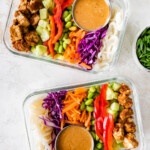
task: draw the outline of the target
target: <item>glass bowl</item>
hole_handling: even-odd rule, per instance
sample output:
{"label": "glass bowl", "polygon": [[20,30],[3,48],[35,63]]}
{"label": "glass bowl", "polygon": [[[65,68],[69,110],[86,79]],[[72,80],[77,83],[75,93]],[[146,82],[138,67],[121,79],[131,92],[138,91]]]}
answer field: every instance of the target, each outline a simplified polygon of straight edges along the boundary
{"label": "glass bowl", "polygon": [[18,56],[21,56],[33,59],[34,60],[40,60],[55,64],[63,66],[65,66],[76,69],[84,71],[93,73],[97,73],[102,72],[109,71],[116,65],[119,55],[120,50],[122,43],[124,35],[127,22],[128,16],[128,0],[112,0],[111,2],[118,5],[122,8],[123,12],[123,22],[122,29],[119,36],[119,42],[117,48],[116,46],[116,51],[114,55],[113,54],[113,59],[110,61],[108,66],[107,69],[105,69],[98,71],[90,70],[92,71],[87,71],[81,68],[76,64],[71,64],[67,62],[63,62],[60,60],[50,58],[46,57],[41,57],[33,55],[31,52],[28,53],[16,51],[13,47],[11,42],[9,28],[12,24],[13,23],[14,15],[15,10],[17,10],[19,3],[20,0],[12,0],[7,21],[4,33],[3,40],[5,45],[10,52]]}
{"label": "glass bowl", "polygon": [[136,45],[137,41],[141,34],[144,30],[144,29],[149,28],[150,28],[150,26],[147,25],[147,26],[142,27],[135,37],[134,42],[133,40],[132,50],[132,54],[136,64],[141,70],[145,71],[150,73],[150,69],[145,68],[140,62],[137,55]]}
{"label": "glass bowl", "polygon": [[[134,113],[134,119],[136,126],[136,136],[139,142],[139,146],[134,150],[145,150],[144,135],[142,122],[141,117],[141,115],[139,103],[138,94],[136,90],[135,86],[133,82],[123,77],[114,77],[108,79],[91,82],[83,84],[74,85],[61,87],[58,87],[45,90],[36,91],[28,95],[24,101],[23,106],[23,111],[25,120],[25,124],[27,131],[28,138],[30,150],[35,150],[36,148],[35,143],[37,142],[36,139],[35,135],[32,133],[34,133],[34,129],[31,124],[30,119],[30,104],[35,100],[37,100],[37,98],[42,98],[46,97],[48,92],[54,92],[62,90],[72,90],[79,87],[87,87],[94,86],[99,84],[100,85],[110,82],[114,82],[115,81],[119,83],[124,83],[128,85],[133,92],[132,93],[131,97],[133,100],[133,108],[132,106]],[[37,134],[36,136],[38,136]]]}

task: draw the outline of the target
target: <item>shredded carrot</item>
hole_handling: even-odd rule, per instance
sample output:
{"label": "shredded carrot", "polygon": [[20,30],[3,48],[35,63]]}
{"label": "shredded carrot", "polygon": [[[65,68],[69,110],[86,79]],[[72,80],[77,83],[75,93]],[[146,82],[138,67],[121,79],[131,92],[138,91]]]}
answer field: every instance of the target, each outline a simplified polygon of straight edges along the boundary
{"label": "shredded carrot", "polygon": [[63,120],[61,123],[61,128],[63,128],[63,124],[65,123],[79,125],[85,126],[88,130],[91,124],[91,113],[87,113],[86,110],[86,109],[83,111],[80,110],[80,106],[83,101],[87,96],[88,93],[87,92],[88,89],[81,87],[82,88],[78,88],[73,91],[68,91],[66,96],[64,100],[63,99],[64,107],[62,108],[62,112],[63,116],[65,114],[67,118],[68,119]]}

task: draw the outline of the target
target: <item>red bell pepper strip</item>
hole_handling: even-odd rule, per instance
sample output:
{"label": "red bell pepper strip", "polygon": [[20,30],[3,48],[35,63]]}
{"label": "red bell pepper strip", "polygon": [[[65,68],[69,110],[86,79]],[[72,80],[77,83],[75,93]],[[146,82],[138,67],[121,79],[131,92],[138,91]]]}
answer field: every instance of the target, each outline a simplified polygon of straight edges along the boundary
{"label": "red bell pepper strip", "polygon": [[95,119],[98,119],[100,115],[100,96],[97,96],[94,102],[94,115]]}
{"label": "red bell pepper strip", "polygon": [[52,44],[55,44],[61,36],[63,31],[63,24],[61,20],[58,22],[57,23],[57,27],[58,31],[52,42],[54,43]]}
{"label": "red bell pepper strip", "polygon": [[55,26],[54,17],[53,16],[49,16],[51,28],[51,35],[50,39],[48,43],[49,49],[52,56],[54,59],[54,50],[53,43],[52,42],[55,36]]}
{"label": "red bell pepper strip", "polygon": [[54,1],[56,4],[56,6],[54,10],[54,17],[55,23],[59,22],[61,18],[62,14],[62,10],[61,3],[59,0],[54,0]]}
{"label": "red bell pepper strip", "polygon": [[103,118],[107,115],[107,108],[109,105],[109,103],[106,99],[106,95],[108,84],[104,84],[104,86],[103,84],[101,88],[100,101],[100,112]]}
{"label": "red bell pepper strip", "polygon": [[47,47],[48,47],[48,42],[49,40],[46,41],[42,44]]}
{"label": "red bell pepper strip", "polygon": [[63,11],[66,7],[70,7],[75,0],[68,0],[62,4],[62,9]]}
{"label": "red bell pepper strip", "polygon": [[103,127],[104,130],[103,135],[104,149],[107,150],[113,150],[112,145],[113,142],[112,137],[113,127],[114,129],[113,116],[110,114],[109,114],[105,117]]}

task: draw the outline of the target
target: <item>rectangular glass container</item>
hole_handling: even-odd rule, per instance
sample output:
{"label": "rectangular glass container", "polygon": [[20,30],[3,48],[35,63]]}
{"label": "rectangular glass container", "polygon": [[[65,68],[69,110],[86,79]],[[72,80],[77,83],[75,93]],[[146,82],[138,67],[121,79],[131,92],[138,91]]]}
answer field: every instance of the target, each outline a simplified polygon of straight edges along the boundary
{"label": "rectangular glass container", "polygon": [[109,82],[113,82],[115,81],[119,83],[124,83],[129,86],[132,91],[133,91],[131,97],[133,100],[133,108],[132,106],[134,113],[134,119],[136,126],[136,136],[139,142],[139,146],[134,150],[145,150],[144,135],[142,123],[141,118],[141,114],[139,104],[138,94],[136,90],[135,86],[133,82],[123,77],[112,77],[114,78],[106,79],[104,80],[91,82],[83,84],[74,85],[61,87],[44,90],[34,92],[28,95],[25,100],[23,104],[23,109],[25,121],[25,124],[27,131],[28,138],[30,150],[34,150],[36,149],[35,145],[36,141],[36,139],[33,134],[34,130],[31,126],[30,117],[30,108],[29,108],[31,103],[38,98],[42,98],[46,97],[48,92],[54,92],[62,90],[68,90],[66,91],[72,90],[79,87],[86,87],[86,88],[97,85],[102,85]]}
{"label": "rectangular glass container", "polygon": [[14,13],[17,9],[19,5],[20,0],[12,0],[11,2],[10,9],[6,25],[3,38],[4,43],[8,50],[12,53],[16,55],[25,57],[33,59],[45,61],[50,63],[57,64],[62,66],[66,66],[72,68],[73,68],[84,71],[94,73],[110,71],[116,64],[118,60],[119,54],[121,47],[125,31],[128,17],[128,11],[129,9],[128,4],[128,0],[111,0],[111,3],[119,5],[122,8],[123,12],[123,23],[121,31],[119,37],[119,42],[117,48],[116,46],[116,51],[113,56],[112,60],[110,61],[108,66],[107,69],[103,69],[98,71],[90,70],[92,71],[87,71],[79,67],[78,64],[72,64],[67,62],[63,62],[60,60],[50,58],[46,57],[42,57],[33,55],[31,52],[27,53],[18,51],[13,48],[11,41],[9,29],[13,22],[14,17]]}

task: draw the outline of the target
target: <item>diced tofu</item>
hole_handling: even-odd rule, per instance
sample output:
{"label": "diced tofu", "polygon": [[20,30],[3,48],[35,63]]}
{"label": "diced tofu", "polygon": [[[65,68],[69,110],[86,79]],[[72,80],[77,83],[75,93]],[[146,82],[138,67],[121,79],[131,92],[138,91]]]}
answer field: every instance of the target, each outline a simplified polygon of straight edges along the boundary
{"label": "diced tofu", "polygon": [[24,38],[26,42],[29,46],[35,46],[39,43],[40,39],[36,31],[32,31],[28,33],[24,36]]}
{"label": "diced tofu", "polygon": [[131,109],[123,109],[120,113],[119,115],[121,120],[123,121],[127,119],[128,118],[130,118],[133,114],[133,110]]}
{"label": "diced tofu", "polygon": [[120,88],[119,91],[121,93],[126,95],[130,95],[131,93],[130,88],[126,85],[123,83],[122,83]]}
{"label": "diced tofu", "polygon": [[27,52],[30,51],[30,47],[26,44],[28,43],[26,43],[22,40],[18,40],[20,41],[16,41],[12,43],[13,46],[16,50],[21,51]]}
{"label": "diced tofu", "polygon": [[127,108],[131,108],[133,103],[131,98],[130,97],[125,95],[126,94],[121,93],[123,94],[119,94],[118,99],[119,104],[124,107]]}
{"label": "diced tofu", "polygon": [[126,149],[133,149],[137,147],[138,146],[138,142],[134,134],[130,133],[129,133],[124,137],[123,144]]}
{"label": "diced tofu", "polygon": [[43,8],[42,0],[30,0],[30,3],[29,1],[27,7],[33,15],[35,13],[37,12],[42,8]]}
{"label": "diced tofu", "polygon": [[117,140],[123,140],[124,138],[124,133],[123,124],[119,123],[116,123],[113,131],[113,135],[116,141]]}
{"label": "diced tofu", "polygon": [[15,14],[15,16],[19,24],[19,25],[27,27],[31,24],[30,23],[26,16],[22,13],[20,11],[16,11]]}
{"label": "diced tofu", "polygon": [[30,20],[32,26],[35,26],[39,23],[40,17],[38,14],[34,14],[34,16],[33,14]]}
{"label": "diced tofu", "polygon": [[125,123],[124,125],[126,133],[127,132],[131,132],[132,133],[136,132],[136,126],[132,119],[130,118],[128,118]]}
{"label": "diced tofu", "polygon": [[22,37],[22,32],[20,26],[18,25],[12,25],[10,28],[11,39],[13,43],[14,42],[20,40],[24,37]]}

